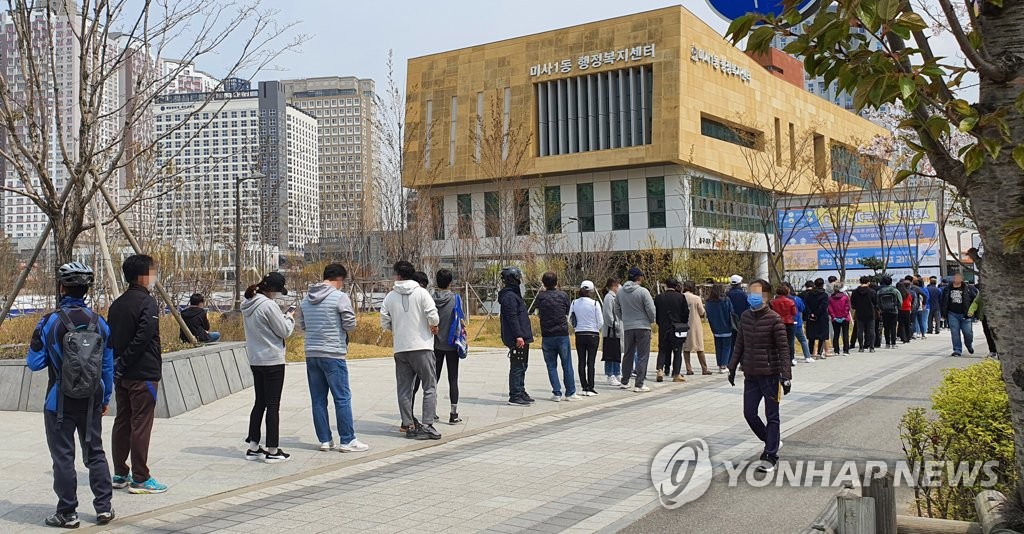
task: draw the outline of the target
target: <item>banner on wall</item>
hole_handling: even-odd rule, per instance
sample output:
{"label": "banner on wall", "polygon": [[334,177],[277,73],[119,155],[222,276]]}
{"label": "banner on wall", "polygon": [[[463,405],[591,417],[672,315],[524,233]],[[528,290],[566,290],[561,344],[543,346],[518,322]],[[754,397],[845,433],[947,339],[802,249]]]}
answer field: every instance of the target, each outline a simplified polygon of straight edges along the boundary
{"label": "banner on wall", "polygon": [[[939,267],[941,256],[939,245],[939,227],[936,206],[934,201],[916,201],[907,203],[889,203],[879,207],[873,203],[852,204],[849,209],[853,212],[849,228],[842,233],[849,236],[849,247],[844,258],[847,271],[870,271],[857,261],[869,257],[888,258],[888,272],[900,269],[912,269],[915,262],[922,268]],[[826,208],[815,207],[795,210],[778,210],[778,225],[781,237],[786,243],[784,253],[787,271],[838,271],[838,261],[829,243],[838,239]],[[885,219],[884,240],[876,223]],[[857,278],[865,272],[856,272]]]}

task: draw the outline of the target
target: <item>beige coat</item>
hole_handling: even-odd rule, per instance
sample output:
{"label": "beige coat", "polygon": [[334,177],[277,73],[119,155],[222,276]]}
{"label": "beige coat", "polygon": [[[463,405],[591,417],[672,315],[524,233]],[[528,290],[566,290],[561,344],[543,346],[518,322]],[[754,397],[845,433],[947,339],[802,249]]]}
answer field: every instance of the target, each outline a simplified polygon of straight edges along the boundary
{"label": "beige coat", "polygon": [[690,292],[685,292],[684,296],[686,299],[689,311],[689,332],[683,346],[683,351],[691,352],[696,351],[700,352],[704,351],[704,338],[702,324],[702,319],[705,318],[706,314],[702,298]]}

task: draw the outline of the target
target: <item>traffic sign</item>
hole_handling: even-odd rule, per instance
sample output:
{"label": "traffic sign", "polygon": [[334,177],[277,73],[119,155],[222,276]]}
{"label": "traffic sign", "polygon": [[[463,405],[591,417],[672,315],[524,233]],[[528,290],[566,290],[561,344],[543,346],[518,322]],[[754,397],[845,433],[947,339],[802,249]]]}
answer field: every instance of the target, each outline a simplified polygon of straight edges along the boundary
{"label": "traffic sign", "polygon": [[[709,5],[719,16],[730,22],[748,13],[753,12],[761,14],[779,16],[785,11],[784,0],[707,0]],[[796,6],[798,10],[805,18],[811,15],[819,6],[820,0],[799,0]]]}

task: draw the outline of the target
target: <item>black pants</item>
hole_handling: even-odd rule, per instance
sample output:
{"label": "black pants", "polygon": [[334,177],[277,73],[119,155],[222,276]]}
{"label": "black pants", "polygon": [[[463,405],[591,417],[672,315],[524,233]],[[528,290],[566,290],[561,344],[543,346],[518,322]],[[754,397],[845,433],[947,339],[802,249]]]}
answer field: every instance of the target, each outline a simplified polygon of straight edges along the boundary
{"label": "black pants", "polygon": [[927,325],[928,329],[927,334],[937,334],[940,332],[941,322],[941,314],[938,306],[933,306],[929,308]]}
{"label": "black pants", "polygon": [[595,385],[595,366],[597,351],[599,346],[600,338],[598,333],[594,333],[585,332],[575,334],[576,347],[578,359],[578,372],[582,391],[594,391]]}
{"label": "black pants", "polygon": [[522,356],[517,356],[513,354],[519,351],[514,348],[510,348],[509,395],[510,400],[522,399],[527,397],[527,393],[525,387],[525,374],[528,367],[529,344],[521,351]]}
{"label": "black pants", "polygon": [[249,430],[246,442],[251,443],[259,443],[261,438],[261,428],[265,413],[266,429],[266,447],[276,449],[279,445],[279,413],[285,373],[285,364],[266,366],[251,366],[254,382],[255,401],[250,415]]}
{"label": "black pants", "polygon": [[897,335],[898,313],[882,313],[882,319],[884,338],[886,346],[895,346],[897,339]]}
{"label": "black pants", "polygon": [[907,343],[911,340],[912,324],[911,326],[912,315],[910,311],[903,311],[901,310],[898,315],[898,330],[900,339],[903,343]]}
{"label": "black pants", "polygon": [[657,369],[662,370],[666,376],[673,376],[681,375],[682,371],[682,344],[677,341],[673,333],[667,327],[665,332],[659,332],[659,346],[657,364]]}
{"label": "black pants", "polygon": [[[449,387],[451,403],[454,406],[458,404],[459,398],[459,359],[457,350],[445,351],[435,350],[435,370],[438,383],[439,384],[443,366],[447,361],[447,376]],[[420,385],[418,379],[416,385]]]}
{"label": "black pants", "polygon": [[997,353],[996,341],[996,337],[994,333],[990,328],[989,324],[987,320],[987,316],[983,316],[981,320],[983,330],[990,353]]}
{"label": "black pants", "polygon": [[849,352],[849,322],[845,321],[839,322],[832,320],[833,332],[832,346],[835,353],[839,353],[839,342],[841,336],[842,342],[842,350],[844,354]]}
{"label": "black pants", "polygon": [[826,339],[813,339],[809,339],[811,353],[821,357],[825,352],[825,345],[828,340]]}
{"label": "black pants", "polygon": [[788,345],[789,347],[789,356],[791,360],[795,359],[795,332],[796,324],[785,324]]}
{"label": "black pants", "polygon": [[[148,465],[148,456],[158,394],[159,382],[127,380],[115,380],[115,396],[117,411],[112,428],[111,449],[111,458],[115,475],[126,477],[131,473],[134,482],[142,483],[147,481],[151,476]],[[130,456],[131,465],[127,464]]]}
{"label": "black pants", "polygon": [[[97,513],[110,511],[112,495],[111,474],[102,445],[102,431],[101,398],[95,402],[92,417],[84,410],[65,410],[60,428],[57,428],[57,413],[44,410],[44,427],[53,469],[53,488],[58,499],[57,512],[76,512],[78,505],[77,491],[78,487],[75,460],[75,433],[78,433],[84,463],[89,472],[89,482],[94,496],[93,505]],[[86,436],[90,438],[87,444]]]}
{"label": "black pants", "polygon": [[[744,418],[758,439],[765,443],[764,452],[770,460],[777,460],[779,448],[781,423],[779,407],[780,395],[779,386],[781,377],[777,375],[767,376],[758,376],[746,375],[744,379],[743,402]],[[765,408],[765,421],[759,417],[759,407],[763,399]]]}
{"label": "black pants", "polygon": [[875,333],[876,327],[874,317],[869,318],[857,318],[855,323],[854,336],[859,347],[862,350],[875,347]]}

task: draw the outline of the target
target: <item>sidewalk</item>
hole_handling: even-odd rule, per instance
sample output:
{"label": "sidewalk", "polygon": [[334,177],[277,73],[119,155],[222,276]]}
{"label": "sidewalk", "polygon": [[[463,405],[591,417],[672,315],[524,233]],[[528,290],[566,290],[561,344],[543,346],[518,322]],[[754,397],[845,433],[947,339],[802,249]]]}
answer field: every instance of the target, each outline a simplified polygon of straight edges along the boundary
{"label": "sidewalk", "polygon": [[[649,508],[656,497],[649,480],[649,462],[654,453],[668,442],[702,436],[711,444],[714,462],[747,457],[761,446],[754,442],[741,416],[741,387],[731,388],[722,375],[697,376],[685,384],[651,384],[655,391],[643,395],[602,386],[601,395],[570,403],[550,403],[543,363],[534,357],[527,377],[529,389],[539,402],[532,408],[506,406],[507,362],[501,354],[474,354],[462,364],[460,413],[467,422],[458,426],[438,425],[445,439],[439,442],[409,442],[398,433],[391,360],[351,361],[358,436],[373,447],[366,455],[317,452],[308,411],[303,365],[289,365],[282,416],[282,446],[294,455],[291,462],[273,465],[245,462],[241,457],[251,392],[242,392],[175,419],[156,422],[152,452],[154,476],[172,486],[168,493],[157,496],[116,495],[114,503],[121,519],[110,526],[120,532],[250,530],[257,528],[300,532],[421,529],[461,531],[562,530],[574,526],[579,532],[621,527],[628,518]],[[793,392],[783,404],[783,433],[791,433],[927,365],[946,353],[947,338],[939,336],[892,351],[863,354],[796,366]],[[7,457],[0,462],[5,475],[0,487],[7,500],[0,500],[0,531],[34,531],[52,507],[48,460],[38,414],[6,413],[4,428],[13,439]],[[447,413],[447,387],[442,380],[439,416]],[[82,473],[79,499],[90,502]],[[92,522],[91,509],[83,505],[83,521]]]}

